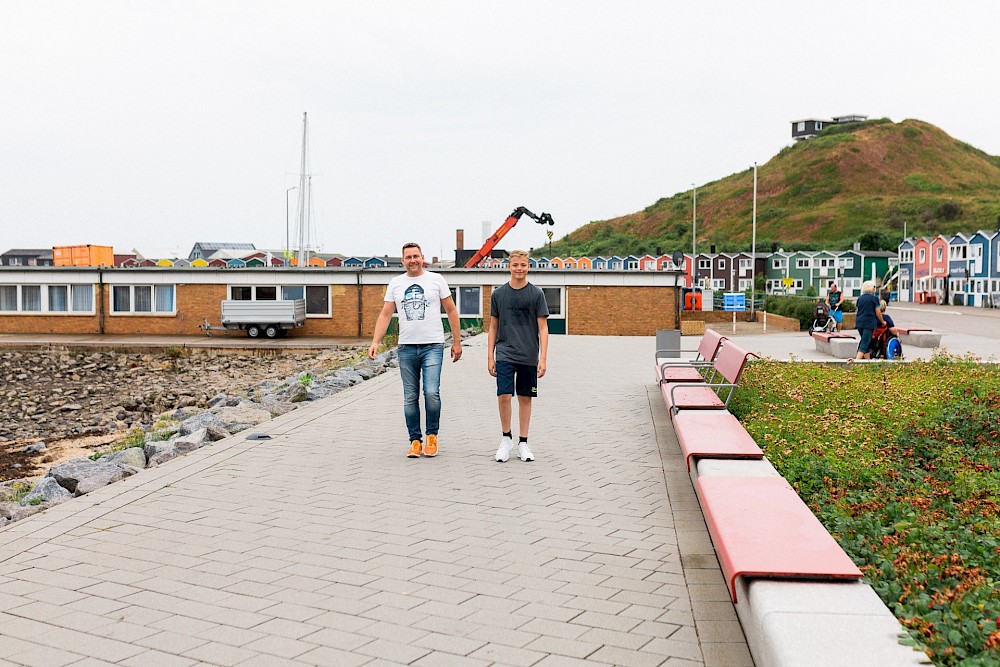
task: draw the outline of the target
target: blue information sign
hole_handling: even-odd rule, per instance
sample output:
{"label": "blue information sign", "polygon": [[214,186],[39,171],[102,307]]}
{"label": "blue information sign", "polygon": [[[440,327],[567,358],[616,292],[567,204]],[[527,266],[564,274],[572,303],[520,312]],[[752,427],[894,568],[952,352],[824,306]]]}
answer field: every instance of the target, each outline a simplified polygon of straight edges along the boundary
{"label": "blue information sign", "polygon": [[746,310],[746,297],[744,293],[725,293],[723,296],[723,310],[729,312],[740,312]]}

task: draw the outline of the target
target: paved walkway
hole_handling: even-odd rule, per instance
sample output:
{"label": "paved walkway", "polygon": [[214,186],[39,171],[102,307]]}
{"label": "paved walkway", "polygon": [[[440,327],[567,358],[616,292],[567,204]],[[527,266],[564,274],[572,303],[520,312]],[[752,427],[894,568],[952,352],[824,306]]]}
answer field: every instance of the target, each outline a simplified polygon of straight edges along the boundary
{"label": "paved walkway", "polygon": [[238,435],[0,530],[0,665],[385,665],[695,665],[738,667],[753,665],[652,376],[653,338],[552,337],[548,376],[541,381],[531,439],[537,462],[497,464],[491,459],[499,436],[492,380],[485,371],[485,335],[469,340],[465,359],[444,369],[442,452],[436,459],[407,460],[397,371],[257,427],[273,436],[270,441],[248,441]]}

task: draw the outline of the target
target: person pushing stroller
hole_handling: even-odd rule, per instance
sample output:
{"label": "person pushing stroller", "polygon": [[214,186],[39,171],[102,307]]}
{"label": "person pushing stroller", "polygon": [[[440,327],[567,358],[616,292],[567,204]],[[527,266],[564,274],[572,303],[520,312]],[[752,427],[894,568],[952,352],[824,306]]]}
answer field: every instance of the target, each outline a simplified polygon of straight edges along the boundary
{"label": "person pushing stroller", "polygon": [[830,317],[834,320],[833,331],[840,332],[842,328],[843,313],[842,309],[843,301],[843,294],[835,281],[829,283],[828,293],[824,302],[827,307]]}

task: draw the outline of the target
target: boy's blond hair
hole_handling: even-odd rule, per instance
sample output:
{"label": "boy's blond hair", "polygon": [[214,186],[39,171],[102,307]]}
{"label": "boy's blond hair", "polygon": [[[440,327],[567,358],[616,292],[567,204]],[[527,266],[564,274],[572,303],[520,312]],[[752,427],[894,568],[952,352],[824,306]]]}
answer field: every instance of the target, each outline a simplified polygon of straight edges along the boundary
{"label": "boy's blond hair", "polygon": [[522,257],[525,259],[530,259],[530,255],[529,255],[528,251],[520,250],[511,250],[507,259],[512,260],[516,257]]}

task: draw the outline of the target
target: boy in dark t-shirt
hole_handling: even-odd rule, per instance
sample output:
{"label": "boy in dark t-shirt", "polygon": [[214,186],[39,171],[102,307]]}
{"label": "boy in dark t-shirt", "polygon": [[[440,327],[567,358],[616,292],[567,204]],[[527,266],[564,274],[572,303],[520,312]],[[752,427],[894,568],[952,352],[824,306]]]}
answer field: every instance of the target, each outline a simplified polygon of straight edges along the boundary
{"label": "boy in dark t-shirt", "polygon": [[528,444],[528,435],[533,397],[537,396],[537,379],[545,376],[548,339],[547,318],[549,314],[543,291],[527,282],[527,274],[530,266],[528,253],[520,249],[510,252],[508,269],[511,275],[510,281],[492,292],[488,346],[488,372],[497,379],[498,408],[501,423],[502,437],[495,457],[498,462],[506,462],[513,447],[511,427],[513,393],[517,393],[519,425],[518,457],[523,461],[534,461],[534,456]]}

